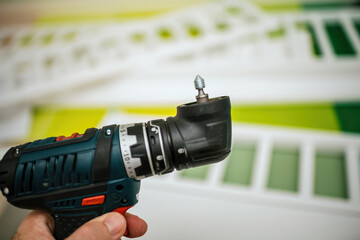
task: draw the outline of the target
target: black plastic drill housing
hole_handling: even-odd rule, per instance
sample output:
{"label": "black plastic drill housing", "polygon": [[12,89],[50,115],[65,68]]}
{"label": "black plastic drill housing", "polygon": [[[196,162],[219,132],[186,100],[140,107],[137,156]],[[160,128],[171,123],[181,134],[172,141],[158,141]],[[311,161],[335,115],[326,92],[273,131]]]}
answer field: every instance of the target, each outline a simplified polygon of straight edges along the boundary
{"label": "black plastic drill housing", "polygon": [[172,159],[174,165],[177,170],[181,170],[208,164],[218,162],[226,158],[229,154],[231,150],[231,140],[232,136],[231,125],[231,106],[229,96],[214,98],[204,103],[199,103],[195,102],[177,106],[177,115],[166,119],[173,156]]}

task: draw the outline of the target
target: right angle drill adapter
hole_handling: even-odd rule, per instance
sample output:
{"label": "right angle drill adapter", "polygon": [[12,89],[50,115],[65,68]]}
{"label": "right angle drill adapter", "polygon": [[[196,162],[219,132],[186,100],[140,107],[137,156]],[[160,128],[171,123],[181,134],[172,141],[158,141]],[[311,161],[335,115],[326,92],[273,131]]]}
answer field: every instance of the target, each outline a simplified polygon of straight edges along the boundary
{"label": "right angle drill adapter", "polygon": [[181,105],[177,107],[177,115],[174,117],[168,117],[166,120],[171,141],[173,156],[173,162],[175,169],[180,170],[195,167],[212,163],[218,162],[226,158],[229,154],[231,150],[231,140],[232,136],[231,125],[231,106],[229,97],[225,96],[213,98],[209,98],[203,89],[205,85],[204,81],[198,74],[194,80],[195,87],[198,91],[197,102],[190,103]]}

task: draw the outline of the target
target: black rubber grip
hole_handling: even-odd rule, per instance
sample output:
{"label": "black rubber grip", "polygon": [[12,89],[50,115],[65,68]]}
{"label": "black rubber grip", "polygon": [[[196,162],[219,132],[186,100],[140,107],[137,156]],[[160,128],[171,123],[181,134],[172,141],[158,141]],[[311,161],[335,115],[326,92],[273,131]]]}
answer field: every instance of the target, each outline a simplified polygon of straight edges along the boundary
{"label": "black rubber grip", "polygon": [[92,219],[96,217],[96,215],[94,214],[83,214],[85,215],[71,216],[53,216],[55,227],[54,236],[56,240],[62,240],[68,237],[80,227],[87,222]]}
{"label": "black rubber grip", "polygon": [[116,126],[117,125],[110,125],[102,128],[99,134],[98,138],[97,147],[96,145],[95,155],[93,163],[92,178],[92,182],[95,183],[104,182],[108,181],[109,177],[111,150],[112,141],[114,134]]}

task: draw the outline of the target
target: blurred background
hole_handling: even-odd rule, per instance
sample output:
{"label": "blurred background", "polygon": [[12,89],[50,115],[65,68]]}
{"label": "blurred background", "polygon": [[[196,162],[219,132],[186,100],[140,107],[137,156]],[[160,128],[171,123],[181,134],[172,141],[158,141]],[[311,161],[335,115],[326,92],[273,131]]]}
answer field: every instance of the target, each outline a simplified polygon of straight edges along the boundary
{"label": "blurred background", "polygon": [[[52,136],[69,135],[74,132],[83,133],[88,127],[100,127],[107,124],[136,122],[175,115],[177,105],[194,101],[196,93],[192,82],[198,73],[207,81],[205,91],[212,97],[229,95],[232,101],[233,143],[231,154],[223,163],[143,180],[139,202],[131,211],[148,221],[149,229],[143,239],[358,239],[360,235],[360,30],[359,0],[181,0],[171,1],[149,0],[106,0],[102,1],[84,0],[63,1],[23,0],[12,1],[0,0],[0,151],[1,157],[9,147],[28,141]],[[9,239],[28,211],[13,208],[0,196],[0,239]]]}

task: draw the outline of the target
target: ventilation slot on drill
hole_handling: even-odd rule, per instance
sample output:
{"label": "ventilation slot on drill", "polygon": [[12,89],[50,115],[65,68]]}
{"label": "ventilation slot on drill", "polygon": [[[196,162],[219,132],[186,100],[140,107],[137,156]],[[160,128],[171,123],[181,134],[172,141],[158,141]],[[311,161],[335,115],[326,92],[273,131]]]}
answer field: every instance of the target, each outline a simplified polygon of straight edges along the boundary
{"label": "ventilation slot on drill", "polygon": [[[81,165],[77,167],[78,161],[78,154],[67,154],[40,160],[19,164],[17,168],[16,175],[15,191],[19,193],[41,192],[70,186],[87,184],[90,180],[89,175],[91,170]],[[88,159],[81,157],[83,163]],[[85,164],[85,166],[92,166],[89,164]]]}
{"label": "ventilation slot on drill", "polygon": [[52,208],[53,209],[54,209],[71,208],[75,206],[76,202],[76,199],[70,199],[66,200],[55,201],[48,203],[48,206]]}
{"label": "ventilation slot on drill", "polygon": [[77,175],[76,166],[77,159],[76,154],[70,154],[66,155],[62,155],[57,157],[52,157],[48,160],[48,164],[47,171],[49,173],[48,182],[49,186],[55,188],[79,183]]}
{"label": "ventilation slot on drill", "polygon": [[33,162],[27,162],[29,163],[22,164],[18,167],[17,174],[15,175],[19,176],[20,175],[21,176],[19,182],[18,188],[19,188],[20,192],[24,193],[33,191],[34,183],[34,166]]}

